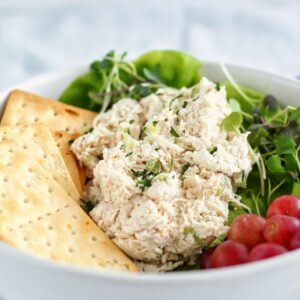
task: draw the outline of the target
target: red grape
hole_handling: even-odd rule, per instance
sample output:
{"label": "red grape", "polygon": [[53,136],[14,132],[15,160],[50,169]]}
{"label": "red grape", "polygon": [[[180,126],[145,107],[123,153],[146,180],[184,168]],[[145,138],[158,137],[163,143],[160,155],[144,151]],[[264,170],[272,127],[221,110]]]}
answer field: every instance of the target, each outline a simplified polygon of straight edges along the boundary
{"label": "red grape", "polygon": [[279,197],[274,200],[269,207],[267,212],[267,216],[268,218],[274,215],[282,214],[292,216],[297,218],[300,219],[300,198],[297,197],[292,195],[285,195],[280,197]]}
{"label": "red grape", "polygon": [[212,262],[212,256],[215,250],[215,248],[211,248],[205,252],[202,256],[201,258],[200,265],[202,269],[209,269],[213,267]]}
{"label": "red grape", "polygon": [[249,252],[248,248],[244,245],[240,243],[233,241],[225,241],[225,242],[219,245],[214,252],[212,256],[212,263],[214,268],[224,267],[236,265],[241,264],[248,262],[249,258]]}
{"label": "red grape", "polygon": [[300,247],[300,231],[298,230],[293,236],[290,241],[289,248],[291,250],[299,249]]}
{"label": "red grape", "polygon": [[266,240],[266,241],[271,242],[282,245],[283,246],[288,247],[290,241],[292,237],[299,228],[299,220],[293,217],[285,215],[274,215],[267,220],[266,223],[263,233]]}
{"label": "red grape", "polygon": [[263,243],[259,245],[258,245],[251,250],[250,255],[250,261],[256,261],[266,259],[275,256],[283,254],[287,252],[287,249],[284,247],[280,245],[273,243]]}
{"label": "red grape", "polygon": [[263,230],[266,223],[265,219],[259,216],[252,214],[242,214],[234,219],[231,225],[228,235],[228,239],[239,242],[251,248],[265,241],[263,234]]}

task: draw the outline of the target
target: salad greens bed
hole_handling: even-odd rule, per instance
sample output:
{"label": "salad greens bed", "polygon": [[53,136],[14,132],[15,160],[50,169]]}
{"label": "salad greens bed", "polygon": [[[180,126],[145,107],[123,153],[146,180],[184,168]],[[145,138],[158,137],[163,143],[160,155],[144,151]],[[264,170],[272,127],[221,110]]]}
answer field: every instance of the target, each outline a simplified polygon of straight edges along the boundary
{"label": "salad greens bed", "polygon": [[112,50],[100,61],[93,62],[90,67],[90,71],[86,74],[77,78],[63,93],[60,98],[62,102],[91,110],[104,112],[116,102],[125,97],[129,97],[137,100],[154,92],[160,87],[168,86],[176,88],[189,87],[197,83],[200,79],[198,70],[201,66],[200,62],[192,56],[176,51],[152,51],[141,56],[133,62],[126,60],[126,53],[118,55]]}
{"label": "salad greens bed", "polygon": [[[232,110],[231,114],[223,120],[221,125],[226,131],[249,132],[248,140],[256,162],[252,171],[248,176],[244,176],[242,184],[236,192],[245,206],[241,207],[230,207],[229,225],[236,216],[246,212],[250,212],[264,216],[272,200],[281,195],[288,194],[300,196],[300,107],[282,107],[276,98],[270,95],[239,86],[231,76],[225,66],[220,65],[228,81],[215,84],[218,90],[222,84],[226,86],[228,103]],[[201,62],[195,58],[182,52],[168,50],[166,51],[151,51],[132,61],[126,60],[126,53],[118,55],[113,51],[109,52],[101,61],[96,61],[91,64],[89,72],[75,79],[62,94],[59,100],[65,103],[103,113],[123,97],[128,97],[138,100],[156,91],[162,87],[171,87],[178,88],[194,86],[200,79],[199,70],[201,66]],[[214,246],[223,240],[222,238],[215,241]]]}

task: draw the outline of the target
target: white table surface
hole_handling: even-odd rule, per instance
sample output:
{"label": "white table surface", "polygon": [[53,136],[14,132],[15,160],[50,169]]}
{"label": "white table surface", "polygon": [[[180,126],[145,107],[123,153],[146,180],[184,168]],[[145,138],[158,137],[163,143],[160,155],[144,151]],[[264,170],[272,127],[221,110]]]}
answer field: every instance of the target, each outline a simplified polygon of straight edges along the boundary
{"label": "white table surface", "polygon": [[28,78],[36,74],[81,64],[87,64],[111,49],[128,50],[132,57],[145,51],[156,48],[170,48],[181,49],[196,55],[201,59],[207,59],[233,62],[292,75],[300,74],[300,40],[299,36],[300,20],[300,0],[212,0],[208,1],[178,0],[139,0],[104,0],[100,1],[84,0],[53,0],[49,1],[27,0],[0,0],[0,88]]}

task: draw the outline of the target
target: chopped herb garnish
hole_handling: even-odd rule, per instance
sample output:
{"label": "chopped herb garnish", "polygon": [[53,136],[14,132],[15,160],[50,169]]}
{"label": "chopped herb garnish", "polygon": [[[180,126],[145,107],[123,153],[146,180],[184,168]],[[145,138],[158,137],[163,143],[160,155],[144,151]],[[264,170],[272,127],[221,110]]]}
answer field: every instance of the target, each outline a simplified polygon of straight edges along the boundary
{"label": "chopped herb garnish", "polygon": [[182,168],[181,175],[184,175],[186,171],[187,171],[190,166],[190,164],[185,164]]}
{"label": "chopped herb garnish", "polygon": [[219,187],[216,192],[216,194],[218,197],[222,196],[224,189],[223,187]]}
{"label": "chopped herb garnish", "polygon": [[221,91],[220,90],[221,87],[219,82],[216,82],[215,86],[217,91]]}
{"label": "chopped herb garnish", "polygon": [[185,100],[182,107],[185,108],[186,108],[186,107],[188,104],[187,100],[186,102]]}
{"label": "chopped herb garnish", "polygon": [[157,119],[156,121],[155,119],[152,123],[153,126],[156,126],[158,123]]}
{"label": "chopped herb garnish", "polygon": [[136,171],[133,169],[131,169],[131,173],[132,172],[134,177],[142,177],[146,176],[147,172],[147,170],[137,171]]}
{"label": "chopped herb garnish", "polygon": [[129,124],[133,124],[134,122],[134,120],[132,118],[129,122]]}
{"label": "chopped herb garnish", "polygon": [[185,237],[186,237],[191,234],[193,237],[195,244],[200,245],[203,243],[203,240],[199,237],[195,231],[195,229],[191,226],[187,226],[185,227],[184,228],[183,233]]}
{"label": "chopped herb garnish", "polygon": [[133,169],[131,169],[133,176],[137,179],[136,183],[139,188],[143,191],[148,187],[150,187],[152,183],[153,178],[161,172],[161,165],[159,160],[151,159],[146,164],[146,169],[139,171],[137,171]]}
{"label": "chopped herb garnish", "polygon": [[217,150],[217,148],[215,145],[209,152],[210,154],[214,154]]}
{"label": "chopped herb garnish", "polygon": [[72,139],[68,141],[69,145],[71,145],[75,140],[76,139]]}
{"label": "chopped herb garnish", "polygon": [[188,226],[184,227],[183,233],[185,237],[186,236],[189,234],[193,234],[194,232],[194,228],[191,226]]}
{"label": "chopped herb garnish", "polygon": [[170,132],[171,135],[178,138],[179,136],[180,138],[180,136],[173,127],[171,127]]}
{"label": "chopped herb garnish", "polygon": [[158,174],[155,178],[158,180],[162,181],[166,181],[168,177],[168,173],[162,173]]}
{"label": "chopped herb garnish", "polygon": [[91,128],[84,133],[85,134],[93,132],[94,128],[93,127]]}
{"label": "chopped herb garnish", "polygon": [[195,244],[200,245],[202,245],[204,242],[204,240],[200,238],[197,234],[197,233],[194,232],[193,235],[194,240]]}
{"label": "chopped herb garnish", "polygon": [[142,180],[138,180],[137,182],[137,186],[143,191],[148,187],[150,187],[152,183],[151,179],[147,178],[143,178]]}
{"label": "chopped herb garnish", "polygon": [[175,162],[174,164],[174,159],[173,155],[171,155],[171,159],[169,163],[169,172],[171,172],[173,170],[174,166]]}
{"label": "chopped herb garnish", "polygon": [[133,153],[134,152],[130,152],[126,154],[125,157],[128,157],[132,155]]}
{"label": "chopped herb garnish", "polygon": [[213,248],[224,242],[226,238],[226,234],[222,234],[224,235],[221,235],[210,243],[206,248],[206,250],[210,248]]}
{"label": "chopped herb garnish", "polygon": [[130,135],[131,135],[131,132],[129,128],[127,128],[125,132]]}
{"label": "chopped herb garnish", "polygon": [[173,103],[176,99],[178,99],[184,95],[181,93],[179,94],[173,98],[170,102],[169,107],[171,107]]}
{"label": "chopped herb garnish", "polygon": [[150,160],[146,163],[146,169],[150,172],[151,172],[156,175],[157,174],[160,172],[161,166],[160,162],[157,158],[157,160],[152,159]]}

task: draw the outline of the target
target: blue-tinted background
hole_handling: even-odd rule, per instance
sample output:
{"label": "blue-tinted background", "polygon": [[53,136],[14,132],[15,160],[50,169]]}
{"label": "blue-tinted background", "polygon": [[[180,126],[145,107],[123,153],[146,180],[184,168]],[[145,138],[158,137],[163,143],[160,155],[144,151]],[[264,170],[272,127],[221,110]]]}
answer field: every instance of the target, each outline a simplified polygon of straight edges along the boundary
{"label": "blue-tinted background", "polygon": [[203,59],[229,61],[291,75],[300,74],[300,1],[294,0],[228,0],[224,1],[176,0],[171,1],[165,0],[138,1],[104,0],[93,1],[89,0],[50,0],[46,1],[30,0],[0,0],[0,89],[39,73],[87,63],[111,49],[128,50],[132,57],[147,50],[157,48],[175,48],[185,50]]}

